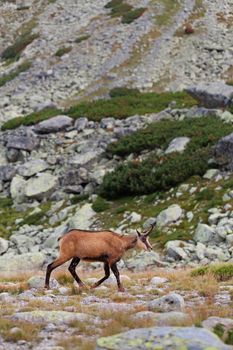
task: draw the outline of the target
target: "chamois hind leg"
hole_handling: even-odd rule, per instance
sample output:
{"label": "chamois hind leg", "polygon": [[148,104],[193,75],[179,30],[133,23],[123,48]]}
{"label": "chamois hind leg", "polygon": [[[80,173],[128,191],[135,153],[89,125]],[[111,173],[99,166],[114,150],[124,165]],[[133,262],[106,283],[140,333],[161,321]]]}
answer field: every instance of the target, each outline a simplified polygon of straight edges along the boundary
{"label": "chamois hind leg", "polygon": [[97,287],[107,279],[108,279],[110,275],[110,270],[109,265],[106,261],[104,264],[104,266],[105,276],[94,284],[91,288],[92,288],[92,289]]}
{"label": "chamois hind leg", "polygon": [[124,292],[125,290],[122,285],[120,281],[120,275],[118,270],[117,265],[116,263],[112,263],[111,265],[111,269],[115,276],[117,281],[118,289],[120,292]]}
{"label": "chamois hind leg", "polygon": [[52,263],[47,266],[46,276],[45,283],[45,288],[48,289],[49,289],[49,284],[51,272],[56,268],[63,264],[69,260],[70,260],[70,258],[58,257],[57,259],[52,262]]}
{"label": "chamois hind leg", "polygon": [[80,258],[76,257],[75,256],[72,260],[70,265],[68,269],[71,274],[80,287],[84,287],[85,285],[76,273],[76,271],[75,270],[80,261]]}

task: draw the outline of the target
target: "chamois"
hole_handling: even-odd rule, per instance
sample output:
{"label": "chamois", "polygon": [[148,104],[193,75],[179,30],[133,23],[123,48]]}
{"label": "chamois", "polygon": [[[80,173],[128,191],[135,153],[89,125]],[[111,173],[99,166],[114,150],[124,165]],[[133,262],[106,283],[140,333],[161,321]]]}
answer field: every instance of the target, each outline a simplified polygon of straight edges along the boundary
{"label": "chamois", "polygon": [[95,288],[98,286],[110,276],[110,268],[116,277],[119,292],[120,291],[123,293],[124,289],[121,283],[117,263],[126,251],[133,248],[137,248],[149,251],[153,249],[149,242],[148,237],[154,227],[152,224],[149,230],[141,233],[137,230],[137,235],[122,235],[109,231],[89,231],[74,229],[68,232],[59,239],[59,257],[47,266],[45,284],[45,288],[49,288],[49,283],[51,272],[56,268],[68,261],[72,259],[68,269],[69,271],[80,287],[84,287],[85,285],[78,276],[75,270],[80,261],[81,260],[91,262],[103,262],[104,266],[105,276],[94,284],[91,288]]}

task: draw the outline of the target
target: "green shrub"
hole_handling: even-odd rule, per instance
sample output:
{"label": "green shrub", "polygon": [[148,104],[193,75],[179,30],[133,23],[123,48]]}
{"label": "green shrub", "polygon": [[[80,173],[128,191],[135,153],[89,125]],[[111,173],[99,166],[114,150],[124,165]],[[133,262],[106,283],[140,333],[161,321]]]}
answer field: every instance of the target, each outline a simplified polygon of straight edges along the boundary
{"label": "green shrub", "polygon": [[38,112],[34,112],[24,117],[18,117],[11,119],[3,124],[1,128],[3,130],[14,129],[22,125],[28,126],[30,125],[34,125],[42,121],[50,118],[59,114],[61,114],[61,111],[55,108],[46,108]]}
{"label": "green shrub", "polygon": [[106,198],[117,198],[126,195],[147,194],[159,191],[165,191],[185,181],[194,175],[203,175],[208,168],[207,160],[208,161],[209,152],[202,149],[190,154],[187,151],[174,157],[170,155],[164,158],[162,164],[156,156],[152,156],[148,159],[139,164],[129,163],[125,165],[121,165],[116,168],[115,171],[108,174],[104,177],[102,185],[100,187],[100,194]]}
{"label": "green shrub", "polygon": [[82,117],[86,117],[91,120],[99,121],[103,118],[108,117],[112,117],[118,119],[123,119],[136,114],[143,115],[149,113],[154,113],[158,112],[167,108],[172,101],[176,101],[176,108],[183,108],[195,106],[197,102],[184,92],[178,92],[174,93],[170,92],[164,93],[142,93],[138,95],[130,95],[112,98],[110,99],[101,99],[96,101],[79,103],[79,104],[70,108],[67,112],[67,114],[75,119]]}
{"label": "green shrub", "polygon": [[186,119],[182,121],[161,120],[160,122],[150,124],[147,128],[139,130],[128,136],[121,138],[118,142],[110,144],[107,149],[107,152],[113,155],[126,156],[132,153],[138,154],[144,150],[153,150],[156,148],[166,148],[173,138],[184,136],[189,137],[193,140],[187,145],[190,151],[213,144],[220,138],[232,132],[232,127],[227,124],[224,124],[219,118],[213,117],[205,117],[207,118]]}
{"label": "green shrub", "polygon": [[[162,121],[150,125],[147,129],[138,131],[133,134],[122,139],[118,142],[109,146],[108,151],[113,155],[127,155],[131,153],[139,153],[146,149],[154,149],[157,147],[165,148],[174,137],[181,136],[189,136],[191,139],[183,153],[180,153],[158,156],[154,153],[141,163],[129,162],[119,166],[112,172],[106,175],[100,188],[100,194],[106,198],[116,198],[121,196],[151,193],[165,191],[187,180],[192,176],[196,175],[201,176],[206,172],[209,166],[208,161],[211,155],[211,148],[216,142],[220,138],[232,132],[232,126],[223,123],[220,119],[211,117],[197,119],[180,121]],[[199,197],[213,198],[213,193],[210,191],[206,191]]]}
{"label": "green shrub", "polygon": [[135,8],[137,9],[133,9],[123,14],[122,19],[122,23],[126,24],[130,24],[131,23],[135,20],[142,16],[146,10],[146,8]]}
{"label": "green shrub", "polygon": [[93,210],[97,213],[103,212],[104,211],[108,209],[109,207],[109,203],[102,198],[101,197],[97,197],[97,199],[93,202],[92,207]]}
{"label": "green shrub", "polygon": [[1,58],[6,60],[11,59],[18,59],[23,50],[37,38],[38,38],[38,34],[32,34],[30,33],[32,32],[28,31],[19,36],[16,40],[14,44],[8,47],[2,52],[1,57]]}
{"label": "green shrub", "polygon": [[[109,99],[101,99],[96,101],[80,103],[72,107],[64,113],[75,119],[82,117],[86,117],[90,120],[99,121],[103,118],[107,117],[111,117],[119,119],[123,119],[136,114],[143,115],[149,113],[155,113],[167,108],[172,101],[176,101],[176,108],[185,108],[194,106],[197,102],[184,92],[178,92],[174,93],[168,92],[165,93],[147,93],[129,94],[124,96],[116,97]],[[48,119],[62,112],[59,110],[48,108],[42,111],[31,114],[27,116],[14,118],[3,124],[2,130],[11,129],[18,127],[21,125],[33,125],[42,120]]]}
{"label": "green shrub", "polygon": [[0,77],[0,87],[5,85],[8,82],[12,80],[16,77],[21,73],[27,71],[31,66],[31,62],[27,61],[20,65],[14,70],[7,74],[4,74],[4,75]]}
{"label": "green shrub", "polygon": [[123,2],[123,0],[111,0],[111,1],[107,3],[104,7],[107,8],[111,8],[121,5]]}
{"label": "green shrub", "polygon": [[41,219],[44,217],[45,213],[42,211],[28,216],[22,221],[21,225],[26,225],[24,224],[31,225],[37,225],[41,223]]}
{"label": "green shrub", "polygon": [[60,57],[61,57],[66,54],[70,52],[72,49],[72,47],[62,47],[60,48],[56,51],[55,56]]}
{"label": "green shrub", "polygon": [[124,3],[122,3],[116,6],[111,8],[111,17],[119,17],[123,16],[127,13],[132,10],[133,7],[131,5]]}
{"label": "green shrub", "polygon": [[134,96],[138,96],[140,95],[140,91],[138,89],[134,88],[121,87],[117,87],[110,90],[109,94],[111,98],[126,96],[130,96],[130,95]]}
{"label": "green shrub", "polygon": [[221,264],[211,265],[203,267],[200,267],[195,269],[191,272],[191,276],[194,277],[202,275],[205,275],[206,273],[210,273],[214,275],[217,280],[221,281],[225,281],[231,279],[233,276],[233,264],[231,263],[223,263]]}
{"label": "green shrub", "polygon": [[90,37],[90,35],[86,34],[88,35],[83,35],[79,37],[75,40],[75,43],[82,43],[80,42],[85,41],[89,39]]}

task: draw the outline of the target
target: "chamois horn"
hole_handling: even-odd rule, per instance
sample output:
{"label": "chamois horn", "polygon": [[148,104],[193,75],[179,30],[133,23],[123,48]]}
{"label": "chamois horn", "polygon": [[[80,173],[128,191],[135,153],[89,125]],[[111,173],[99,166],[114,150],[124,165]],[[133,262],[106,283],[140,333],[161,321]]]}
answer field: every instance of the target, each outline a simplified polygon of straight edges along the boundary
{"label": "chamois horn", "polygon": [[136,229],[137,233],[139,237],[143,236],[147,236],[145,237],[149,236],[149,235],[152,231],[155,225],[156,224],[152,224],[149,226],[151,226],[148,230],[144,231],[141,233]]}

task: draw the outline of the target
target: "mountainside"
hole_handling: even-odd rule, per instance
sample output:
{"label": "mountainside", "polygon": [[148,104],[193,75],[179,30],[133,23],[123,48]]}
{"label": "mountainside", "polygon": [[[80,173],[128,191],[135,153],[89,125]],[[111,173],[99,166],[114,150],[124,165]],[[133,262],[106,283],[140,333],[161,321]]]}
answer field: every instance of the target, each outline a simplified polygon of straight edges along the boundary
{"label": "mountainside", "polygon": [[119,350],[231,350],[233,345],[233,59],[233,0],[40,0],[0,0],[0,289],[0,350]]}
{"label": "mountainside", "polygon": [[52,1],[44,0],[34,1],[0,1],[1,18],[0,23],[0,102],[0,122],[27,113],[47,105],[54,104],[59,107],[69,106],[84,98],[94,98],[106,95],[111,88],[125,85],[147,91],[160,91],[165,89],[180,90],[187,86],[202,82],[221,80],[232,81],[232,38],[233,34],[232,23],[232,1],[188,0],[162,0],[112,1],[112,3],[105,0],[97,1],[71,0],[67,2],[60,0]]}

